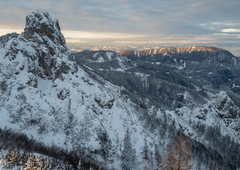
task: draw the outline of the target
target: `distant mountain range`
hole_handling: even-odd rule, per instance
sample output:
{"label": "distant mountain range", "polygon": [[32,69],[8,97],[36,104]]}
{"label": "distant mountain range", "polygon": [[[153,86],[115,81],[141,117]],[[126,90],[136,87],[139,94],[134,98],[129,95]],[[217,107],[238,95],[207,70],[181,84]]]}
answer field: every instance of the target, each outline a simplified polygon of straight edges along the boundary
{"label": "distant mountain range", "polygon": [[136,55],[140,57],[141,56],[145,56],[161,54],[180,54],[184,53],[199,52],[224,52],[222,51],[228,52],[225,50],[220,48],[214,47],[196,46],[190,46],[192,47],[178,48],[173,47],[161,48],[145,50],[126,50],[119,52],[122,55]]}

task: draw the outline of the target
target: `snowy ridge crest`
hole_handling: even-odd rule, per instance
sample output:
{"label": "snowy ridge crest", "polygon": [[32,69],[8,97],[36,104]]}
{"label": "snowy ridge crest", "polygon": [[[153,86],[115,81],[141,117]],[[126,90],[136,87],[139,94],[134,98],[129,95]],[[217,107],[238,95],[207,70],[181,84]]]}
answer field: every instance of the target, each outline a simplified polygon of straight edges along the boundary
{"label": "snowy ridge crest", "polygon": [[153,49],[141,50],[125,50],[120,52],[121,55],[128,55],[143,56],[149,56],[159,54],[170,54],[168,55],[176,54],[189,53],[189,54],[193,52],[228,52],[225,50],[220,48],[214,47],[196,46],[189,46],[191,47],[178,48],[174,47],[160,48]]}
{"label": "snowy ridge crest", "polygon": [[7,34],[6,35],[0,36],[0,45],[4,44],[5,43],[10,39],[15,37],[15,38],[19,35],[15,32]]}

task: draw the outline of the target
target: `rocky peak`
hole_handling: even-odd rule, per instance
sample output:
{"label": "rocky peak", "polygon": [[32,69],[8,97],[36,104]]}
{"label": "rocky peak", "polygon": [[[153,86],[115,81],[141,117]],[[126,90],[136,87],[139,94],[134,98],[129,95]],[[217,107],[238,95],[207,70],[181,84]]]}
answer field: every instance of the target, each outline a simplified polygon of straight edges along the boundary
{"label": "rocky peak", "polygon": [[[26,17],[26,26],[23,33],[19,35],[15,33],[10,34],[0,37],[0,56],[2,52],[4,59],[10,59],[4,64],[8,63],[11,65],[17,64],[22,65],[20,70],[13,70],[17,75],[27,70],[27,74],[31,74],[31,80],[26,84],[34,84],[33,87],[37,87],[37,76],[43,79],[54,80],[58,79],[63,80],[62,74],[72,73],[73,74],[77,72],[77,66],[75,60],[71,55],[70,50],[67,48],[64,37],[61,32],[59,24],[57,19],[54,19],[46,12],[37,11],[30,14]],[[17,66],[13,66],[14,69]],[[24,67],[28,69],[24,69]]]}
{"label": "rocky peak", "polygon": [[33,12],[26,17],[26,24],[23,35],[28,41],[33,42],[33,47],[36,51],[39,65],[37,72],[39,76],[45,79],[54,79],[58,78],[62,79],[62,73],[66,73],[71,70],[71,72],[76,72],[77,68],[75,62],[70,62],[70,52],[67,47],[65,41],[64,36],[62,35],[58,20],[53,18],[46,12],[37,11]]}
{"label": "rocky peak", "polygon": [[61,31],[58,20],[51,17],[47,12],[37,11],[35,12],[33,12],[26,17],[26,23],[24,31],[24,37],[29,40],[32,41],[34,38],[35,40],[37,35],[39,35],[41,37],[45,37],[45,36],[55,44],[60,45],[66,48],[66,45],[64,37],[61,32]]}

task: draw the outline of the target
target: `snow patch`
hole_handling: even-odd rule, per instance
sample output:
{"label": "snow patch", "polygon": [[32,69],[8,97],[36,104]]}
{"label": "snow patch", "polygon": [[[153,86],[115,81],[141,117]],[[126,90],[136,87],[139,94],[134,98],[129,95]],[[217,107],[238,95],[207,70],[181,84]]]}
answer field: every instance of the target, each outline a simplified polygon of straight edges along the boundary
{"label": "snow patch", "polygon": [[113,52],[106,52],[106,54],[109,60],[113,59],[112,58]]}
{"label": "snow patch", "polygon": [[100,52],[98,52],[94,54],[93,57],[94,58],[96,58],[99,53]]}

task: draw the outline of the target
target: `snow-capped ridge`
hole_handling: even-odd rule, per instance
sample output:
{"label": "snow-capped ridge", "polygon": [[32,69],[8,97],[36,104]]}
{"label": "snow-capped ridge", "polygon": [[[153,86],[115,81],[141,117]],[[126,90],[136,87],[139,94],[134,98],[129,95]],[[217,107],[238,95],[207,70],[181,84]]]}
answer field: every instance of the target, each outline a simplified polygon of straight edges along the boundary
{"label": "snow-capped ridge", "polygon": [[0,36],[0,45],[5,44],[8,40],[12,38],[16,38],[19,34],[15,32],[7,34],[6,35]]}
{"label": "snow-capped ridge", "polygon": [[160,54],[177,54],[188,53],[190,54],[192,52],[229,52],[223,49],[212,46],[207,47],[203,46],[189,46],[191,47],[176,48],[176,47],[158,48],[153,49],[139,50],[126,50],[119,52],[119,54],[124,55],[133,55],[137,56],[137,53],[140,56],[148,56]]}

